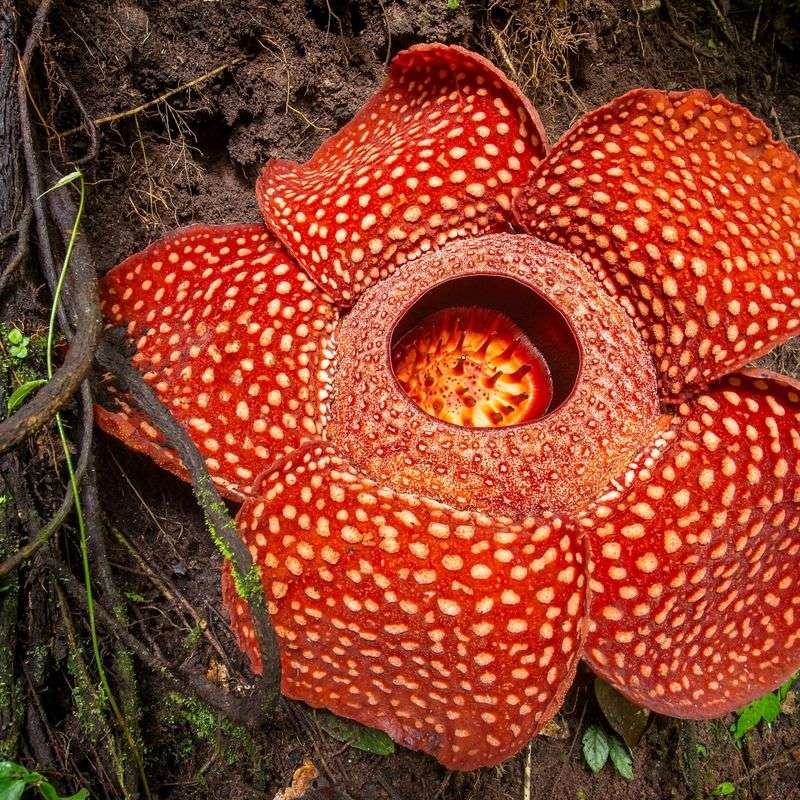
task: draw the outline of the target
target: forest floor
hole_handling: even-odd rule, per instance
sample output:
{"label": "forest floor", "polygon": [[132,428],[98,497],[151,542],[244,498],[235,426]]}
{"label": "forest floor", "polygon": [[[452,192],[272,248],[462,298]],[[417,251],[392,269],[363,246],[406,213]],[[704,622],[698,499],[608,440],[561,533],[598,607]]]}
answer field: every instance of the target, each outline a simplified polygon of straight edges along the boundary
{"label": "forest floor", "polygon": [[[82,226],[100,266],[107,269],[171,229],[193,222],[220,223],[260,220],[252,185],[263,163],[272,156],[306,160],[326,137],[347,122],[381,82],[388,60],[401,49],[425,40],[458,43],[483,52],[520,84],[535,103],[552,143],[582,114],[639,85],[676,89],[703,87],[744,104],[794,147],[800,147],[800,11],[797,2],[693,0],[449,0],[72,0],[55,4],[46,41],[47,70],[63,70],[100,133],[98,155],[87,168],[88,204]],[[271,799],[305,757],[313,760],[338,794],[322,786],[313,797],[370,800],[651,800],[708,798],[720,784],[731,782],[739,799],[800,800],[800,713],[782,714],[771,727],[762,726],[737,747],[728,729],[734,716],[697,724],[656,717],[633,752],[634,780],[626,781],[609,767],[593,776],[581,754],[581,736],[590,723],[605,724],[593,695],[591,674],[581,671],[558,716],[557,735],[537,738],[523,753],[498,767],[467,774],[448,773],[427,756],[402,750],[385,758],[353,749],[325,735],[308,714],[300,725],[291,704],[282,704],[275,722],[254,733],[238,728],[173,688],[157,674],[136,663],[142,706],[141,727],[149,782],[157,798]],[[141,555],[139,561],[116,539],[108,554],[127,601],[131,630],[170,661],[190,664],[233,692],[253,680],[229,633],[219,594],[219,558],[188,487],[105,436],[96,447],[101,504],[110,528],[120,531]],[[100,774],[80,718],[80,688],[65,664],[68,647],[58,639],[50,643],[50,680],[41,693],[65,787],[89,786],[95,796],[114,796],[113,782]],[[75,101],[54,78],[47,106],[54,158],[74,159],[88,144],[80,132],[57,135],[80,124]],[[46,513],[61,501],[63,469],[53,441],[46,436],[27,444],[38,506]],[[2,321],[40,341],[46,322],[46,297],[19,291],[2,306]],[[783,371],[798,373],[798,346],[789,345],[772,361]],[[26,603],[35,615],[36,587],[26,586]],[[172,602],[177,591],[187,602],[181,611]]]}

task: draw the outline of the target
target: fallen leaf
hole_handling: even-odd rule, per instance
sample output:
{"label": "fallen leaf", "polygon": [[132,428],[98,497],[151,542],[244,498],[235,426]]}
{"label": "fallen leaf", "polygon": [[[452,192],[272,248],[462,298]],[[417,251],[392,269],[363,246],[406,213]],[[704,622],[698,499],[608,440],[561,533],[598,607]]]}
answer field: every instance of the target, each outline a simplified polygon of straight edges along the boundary
{"label": "fallen leaf", "polygon": [[554,718],[546,724],[540,732],[540,735],[550,738],[561,740],[567,740],[570,736],[570,731],[567,723],[560,719]]}
{"label": "fallen leaf", "polygon": [[303,763],[293,772],[291,785],[285,789],[281,790],[274,796],[273,800],[298,800],[304,797],[314,781],[319,777],[319,773],[313,763],[308,759],[304,759]]}
{"label": "fallen leaf", "polygon": [[210,658],[206,676],[209,681],[226,689],[229,688],[230,679],[227,668],[224,664],[220,662],[212,655]]}

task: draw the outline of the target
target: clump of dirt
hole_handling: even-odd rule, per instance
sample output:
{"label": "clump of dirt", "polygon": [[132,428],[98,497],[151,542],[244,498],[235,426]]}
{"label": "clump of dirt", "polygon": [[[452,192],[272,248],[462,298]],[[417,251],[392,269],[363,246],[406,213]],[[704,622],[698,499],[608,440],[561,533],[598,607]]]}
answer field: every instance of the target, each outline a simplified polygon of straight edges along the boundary
{"label": "clump of dirt", "polygon": [[[515,77],[537,104],[552,142],[581,114],[634,87],[646,84],[674,90],[698,85],[743,103],[793,145],[800,141],[800,41],[797,0],[694,3],[689,0],[503,0],[304,0],[209,2],[205,0],[74,0],[54,14],[48,51],[70,80],[99,133],[99,153],[89,168],[89,203],[84,225],[100,264],[110,267],[170,229],[193,222],[220,223],[259,220],[252,183],[268,158],[304,159],[354,114],[381,82],[388,60],[399,50],[425,40],[456,43],[481,50]],[[144,669],[139,672],[146,713],[142,721],[150,782],[159,797],[272,798],[306,756],[313,759],[341,795],[376,800],[494,800],[523,797],[539,800],[702,798],[723,780],[734,783],[741,798],[800,798],[800,769],[790,753],[800,746],[800,717],[784,715],[772,728],[756,732],[741,751],[734,746],[724,721],[692,724],[657,718],[634,753],[635,779],[626,783],[609,769],[593,777],[581,760],[580,736],[588,723],[602,724],[588,673],[580,675],[560,714],[567,738],[537,738],[521,756],[494,769],[451,775],[426,756],[403,751],[384,759],[333,743],[296,704],[282,703],[277,719],[255,735],[233,728]],[[177,613],[126,547],[116,546],[112,559],[124,576],[133,630],[156,651],[198,667],[232,691],[250,679],[243,657],[221,657],[204,632],[236,654],[219,598],[219,558],[187,487],[112,441],[103,440],[99,464],[105,512],[112,525],[142,548],[156,572],[165,575],[205,622],[201,631]],[[73,99],[66,94],[51,99],[58,123],[49,143],[70,157],[80,156],[88,146]],[[64,703],[67,686],[52,690],[51,704]],[[334,797],[329,788],[319,787],[316,798]]]}

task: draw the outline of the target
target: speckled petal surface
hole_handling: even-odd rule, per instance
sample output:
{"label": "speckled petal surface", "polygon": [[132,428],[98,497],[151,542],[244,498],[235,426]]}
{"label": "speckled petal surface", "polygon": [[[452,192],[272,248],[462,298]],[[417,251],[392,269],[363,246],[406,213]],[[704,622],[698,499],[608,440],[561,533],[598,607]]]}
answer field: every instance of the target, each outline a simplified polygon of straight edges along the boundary
{"label": "speckled petal surface", "polygon": [[[659,415],[655,374],[649,353],[627,315],[596,283],[577,259],[561,249],[527,236],[498,234],[453,243],[368,289],[343,319],[338,332],[339,365],[333,383],[334,402],[331,407],[327,435],[356,468],[399,490],[423,493],[461,508],[476,508],[498,514],[570,513],[595,498],[607,481],[622,469],[652,430]],[[449,307],[474,304],[497,308],[525,329],[532,325],[531,340],[542,351],[551,368],[554,387],[554,409],[542,417],[520,425],[480,429],[453,425],[426,414],[405,392],[392,370],[389,355],[393,333],[416,307],[436,311],[440,302]]]}
{"label": "speckled petal surface", "polygon": [[701,90],[667,93],[651,89],[632,91],[582,118],[555,146],[515,204],[516,218],[528,232],[559,244],[578,254],[611,294],[617,297],[637,324],[657,363],[663,397],[682,397],[686,386],[702,385],[741,366],[795,334],[800,326],[800,280],[797,273],[800,250],[800,161],[787,145],[773,141],[766,126],[741,107]]}
{"label": "speckled petal surface", "polygon": [[512,201],[546,151],[546,137],[538,115],[518,88],[487,60],[460,47],[426,43],[399,53],[393,60],[385,83],[349,124],[325,142],[310,160],[303,164],[279,160],[268,161],[257,183],[257,194],[265,220],[306,272],[341,305],[350,305],[363,288],[393,272],[400,265],[453,239],[508,229]]}
{"label": "speckled petal surface", "polygon": [[[123,326],[136,351],[131,360],[197,445],[217,486],[229,497],[241,500],[261,471],[306,440],[314,438],[324,431],[332,351],[330,342],[338,314],[262,224],[221,226],[195,226],[177,231],[112,269],[101,283],[101,309],[110,324]],[[124,398],[110,390],[108,397],[109,407],[95,410],[99,426],[145,454],[185,479],[185,469],[154,428]]]}
{"label": "speckled petal surface", "polygon": [[[257,496],[247,501],[237,517],[240,532],[261,568],[265,592],[282,653],[284,694],[382,729],[405,747],[427,751],[449,768],[466,770],[500,762],[517,752],[556,712],[573,677],[580,641],[585,604],[582,544],[577,542],[571,525],[549,516],[517,523],[475,512],[460,511],[421,496],[397,493],[354,470],[322,442],[291,455],[261,482]],[[246,606],[236,595],[228,574],[222,586],[234,629],[255,670],[261,669]]]}
{"label": "speckled petal surface", "polygon": [[728,376],[685,405],[640,454],[622,478],[579,522],[590,536],[591,620],[586,656],[592,668],[631,699],[659,713],[686,718],[715,717],[742,706],[776,687],[800,666],[800,384],[773,373],[747,371]]}

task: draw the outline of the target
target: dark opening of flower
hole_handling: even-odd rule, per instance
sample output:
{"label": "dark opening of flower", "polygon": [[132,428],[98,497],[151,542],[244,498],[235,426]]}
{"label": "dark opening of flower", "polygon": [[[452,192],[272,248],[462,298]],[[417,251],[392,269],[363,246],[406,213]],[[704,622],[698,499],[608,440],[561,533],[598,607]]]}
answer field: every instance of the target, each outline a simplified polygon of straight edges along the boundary
{"label": "dark opening of flower", "polygon": [[[800,180],[797,157],[744,109],[703,92],[634,91],[583,118],[548,153],[540,121],[522,94],[485,60],[458,47],[429,45],[398,54],[383,87],[358,115],[303,165],[271,160],[256,183],[266,225],[186,228],[118,266],[105,279],[103,311],[112,323],[124,325],[137,350],[133,360],[197,443],[217,484],[231,498],[245,501],[236,521],[262,576],[267,603],[281,645],[284,693],[384,730],[397,740],[460,770],[495,763],[515,753],[558,709],[581,657],[625,695],[658,712],[694,718],[720,715],[779,685],[800,663],[800,386],[782,376],[741,369],[800,327]],[[147,421],[121,396],[97,412],[100,425],[180,475],[183,467]],[[235,634],[257,672],[262,668],[251,621],[226,568],[222,591]]]}

